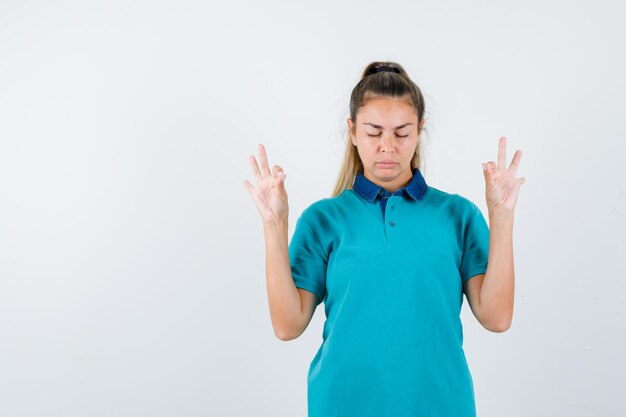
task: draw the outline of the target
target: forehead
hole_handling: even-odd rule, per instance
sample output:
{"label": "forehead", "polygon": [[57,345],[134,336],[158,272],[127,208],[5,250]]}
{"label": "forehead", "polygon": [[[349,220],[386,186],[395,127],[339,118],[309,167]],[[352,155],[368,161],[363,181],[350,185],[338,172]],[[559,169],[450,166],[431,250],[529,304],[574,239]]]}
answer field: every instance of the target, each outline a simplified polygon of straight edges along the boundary
{"label": "forehead", "polygon": [[404,124],[409,123],[417,124],[417,113],[413,106],[409,104],[406,100],[398,98],[381,97],[379,98],[372,98],[368,100],[364,106],[359,109],[358,120],[360,124],[368,123],[378,125],[392,129]]}

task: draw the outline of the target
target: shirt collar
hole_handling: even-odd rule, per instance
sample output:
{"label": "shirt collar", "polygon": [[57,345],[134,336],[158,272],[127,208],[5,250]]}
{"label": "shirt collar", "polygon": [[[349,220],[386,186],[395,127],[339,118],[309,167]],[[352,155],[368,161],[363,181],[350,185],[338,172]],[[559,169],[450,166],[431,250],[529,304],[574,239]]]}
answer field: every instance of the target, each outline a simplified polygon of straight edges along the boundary
{"label": "shirt collar", "polygon": [[[355,177],[353,188],[357,193],[370,202],[374,202],[376,198],[386,194],[391,194],[389,191],[367,179],[361,171],[358,171]],[[412,168],[413,175],[409,183],[405,187],[401,188],[394,193],[393,194],[401,193],[407,195],[415,200],[421,200],[426,190],[427,185],[419,169],[417,168]]]}

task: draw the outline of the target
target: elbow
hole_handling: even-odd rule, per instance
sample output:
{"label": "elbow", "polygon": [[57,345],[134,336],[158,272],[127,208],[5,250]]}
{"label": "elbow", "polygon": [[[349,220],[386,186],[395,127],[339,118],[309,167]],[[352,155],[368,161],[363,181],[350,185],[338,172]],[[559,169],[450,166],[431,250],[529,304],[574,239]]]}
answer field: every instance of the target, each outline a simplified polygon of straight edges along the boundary
{"label": "elbow", "polygon": [[511,324],[511,323],[510,319],[506,321],[502,321],[495,323],[487,325],[483,325],[485,328],[491,332],[498,333],[502,333],[506,331],[510,328]]}
{"label": "elbow", "polygon": [[289,341],[294,339],[295,338],[291,337],[286,333],[275,332],[276,337],[280,340],[283,341]]}
{"label": "elbow", "polygon": [[494,327],[488,328],[488,330],[494,333],[502,333],[508,330],[509,327],[508,326],[504,327],[505,326],[500,326],[498,327]]}
{"label": "elbow", "polygon": [[510,310],[505,311],[491,312],[482,311],[482,313],[480,316],[481,320],[479,320],[482,326],[487,330],[494,333],[502,333],[508,330],[511,326],[513,316],[513,312]]}
{"label": "elbow", "polygon": [[282,341],[290,341],[295,339],[299,337],[300,333],[297,332],[280,329],[275,329],[274,333],[277,338]]}

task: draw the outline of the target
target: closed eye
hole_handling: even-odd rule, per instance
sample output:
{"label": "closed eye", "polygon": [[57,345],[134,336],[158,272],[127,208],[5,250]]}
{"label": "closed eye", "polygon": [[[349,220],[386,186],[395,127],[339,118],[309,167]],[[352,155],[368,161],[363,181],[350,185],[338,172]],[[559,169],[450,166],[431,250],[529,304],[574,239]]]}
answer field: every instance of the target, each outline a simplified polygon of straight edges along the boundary
{"label": "closed eye", "polygon": [[[378,137],[382,135],[382,134],[375,135],[369,134],[368,135],[368,136],[373,137]],[[401,138],[407,137],[410,135],[403,135],[405,136],[400,135],[396,135],[399,137],[403,137]]]}

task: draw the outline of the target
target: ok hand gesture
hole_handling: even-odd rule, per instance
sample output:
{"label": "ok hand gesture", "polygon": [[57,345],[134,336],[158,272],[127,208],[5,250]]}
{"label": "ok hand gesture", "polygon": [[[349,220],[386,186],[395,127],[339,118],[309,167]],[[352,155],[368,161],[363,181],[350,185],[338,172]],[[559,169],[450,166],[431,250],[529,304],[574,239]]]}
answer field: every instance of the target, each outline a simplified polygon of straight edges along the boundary
{"label": "ok hand gesture", "polygon": [[497,165],[492,161],[482,165],[486,183],[486,198],[489,211],[503,210],[509,212],[513,212],[517,199],[521,185],[525,182],[525,178],[516,179],[515,176],[521,157],[521,150],[517,150],[509,167],[506,169],[506,139],[503,135],[499,140],[498,161]]}
{"label": "ok hand gesture", "polygon": [[261,162],[260,169],[254,156],[249,156],[249,161],[258,186],[254,187],[249,181],[244,180],[244,185],[253,198],[264,223],[268,224],[283,221],[287,221],[288,215],[288,197],[284,186],[284,182],[286,177],[281,167],[277,165],[273,165],[273,173],[270,171],[266,151],[262,144],[258,144],[258,150]]}

